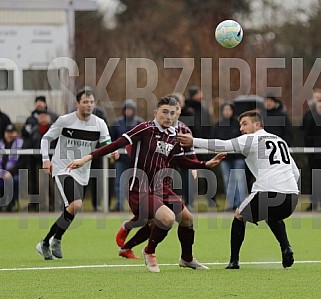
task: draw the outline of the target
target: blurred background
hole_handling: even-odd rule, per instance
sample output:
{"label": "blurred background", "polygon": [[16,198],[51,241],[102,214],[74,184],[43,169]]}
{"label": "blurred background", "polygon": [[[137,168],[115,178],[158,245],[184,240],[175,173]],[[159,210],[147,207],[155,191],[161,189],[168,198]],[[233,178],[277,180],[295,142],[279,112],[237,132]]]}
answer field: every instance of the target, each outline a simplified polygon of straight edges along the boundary
{"label": "blurred background", "polygon": [[[48,106],[59,114],[72,109],[73,102],[72,95],[77,88],[89,83],[98,83],[102,76],[110,58],[120,58],[110,79],[106,84],[99,84],[96,88],[98,102],[106,111],[110,109],[108,121],[112,123],[121,109],[121,104],[126,96],[126,58],[147,58],[156,63],[158,70],[158,78],[154,93],[158,97],[173,91],[181,72],[179,68],[164,68],[164,58],[193,58],[194,66],[189,85],[201,86],[201,63],[206,57],[207,72],[211,71],[211,90],[204,95],[204,100],[209,104],[211,114],[216,118],[218,113],[217,104],[218,98],[229,100],[245,93],[256,94],[262,96],[266,94],[264,76],[257,73],[257,58],[285,58],[285,64],[268,70],[267,86],[281,87],[281,97],[294,125],[299,125],[303,115],[292,114],[292,110],[295,105],[301,106],[312,96],[312,90],[305,90],[294,98],[293,91],[297,78],[304,82],[311,72],[316,72],[317,81],[314,86],[320,85],[319,68],[311,69],[320,56],[321,42],[319,37],[321,0],[288,1],[236,0],[217,1],[209,0],[151,0],[128,1],[124,0],[92,1],[79,0],[71,1],[51,1],[41,0],[12,2],[5,0],[0,0],[0,83],[0,104],[3,110],[9,114],[15,123],[23,123],[33,105],[34,96],[46,92]],[[244,37],[242,43],[234,49],[226,49],[217,44],[214,38],[215,26],[224,19],[236,19],[244,28]],[[240,72],[236,69],[231,69],[230,82],[220,81],[219,58],[238,58],[244,60],[251,69],[251,77],[240,85]],[[52,63],[54,58],[66,56],[75,60],[78,70],[77,74],[67,74]],[[151,117],[145,99],[138,99],[138,115],[145,119]],[[145,86],[147,78],[145,69],[138,69],[137,86]],[[292,68],[293,58],[302,58],[303,72]],[[95,58],[95,69],[85,70],[86,58]],[[10,104],[12,100],[19,101],[19,106],[11,112]],[[52,76],[48,80],[47,71],[49,65]],[[14,63],[10,64],[5,58],[11,59]],[[186,95],[187,90],[177,90]]]}
{"label": "blurred background", "polygon": [[[321,25],[321,0],[303,0],[299,1],[279,0],[179,0],[175,1],[165,0],[101,0],[93,1],[85,0],[63,1],[30,0],[18,1],[0,0],[0,111],[6,113],[18,128],[22,128],[33,109],[36,96],[45,96],[47,108],[58,116],[74,110],[74,92],[85,84],[95,88],[97,104],[105,112],[107,125],[111,126],[122,113],[124,100],[131,95],[128,86],[145,87],[152,74],[158,80],[152,91],[153,96],[142,94],[135,99],[137,106],[137,116],[143,119],[151,119],[156,99],[175,90],[189,97],[189,86],[201,86],[204,94],[203,99],[213,124],[219,120],[221,103],[235,100],[236,110],[248,100],[262,106],[267,94],[267,87],[277,87],[277,97],[289,117],[293,138],[290,146],[304,146],[304,139],[301,127],[304,114],[308,109],[314,88],[321,88],[321,40],[319,36]],[[215,26],[225,19],[234,19],[240,23],[244,32],[243,42],[235,48],[227,49],[219,45],[214,38]],[[140,58],[146,59],[156,66],[155,72],[151,74],[142,67],[137,69],[137,74],[131,79],[128,69],[130,62]],[[307,155],[297,154],[295,158],[303,173],[309,178]],[[229,76],[220,69],[222,59],[242,61],[241,65],[232,63]],[[182,71],[186,66],[191,73],[187,84],[176,86]],[[164,67],[164,61],[169,58],[185,58],[179,67]],[[280,59],[266,72],[260,71],[270,64],[271,59]],[[303,182],[303,191],[309,192],[309,179]]]}

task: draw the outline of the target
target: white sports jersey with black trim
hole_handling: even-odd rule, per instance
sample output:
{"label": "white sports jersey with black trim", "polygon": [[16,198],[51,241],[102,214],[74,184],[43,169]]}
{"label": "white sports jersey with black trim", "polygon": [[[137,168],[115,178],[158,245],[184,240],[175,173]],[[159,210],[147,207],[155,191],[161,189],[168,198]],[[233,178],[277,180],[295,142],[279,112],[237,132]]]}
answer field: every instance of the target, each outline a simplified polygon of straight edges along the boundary
{"label": "white sports jersey with black trim", "polygon": [[194,138],[193,141],[194,146],[208,149],[217,152],[225,152],[241,153],[246,157],[245,161],[256,180],[252,187],[252,192],[268,192],[293,193],[298,194],[299,192],[297,182],[299,178],[299,171],[291,155],[290,155],[288,146],[283,139],[273,134],[268,133],[263,128],[252,134],[245,134],[236,138],[228,140],[210,139],[211,140],[205,139]]}
{"label": "white sports jersey with black trim", "polygon": [[86,155],[90,154],[95,148],[98,141],[101,143],[110,143],[111,139],[109,133],[106,123],[100,118],[92,114],[88,121],[80,120],[75,112],[61,116],[60,116],[43,137],[41,141],[41,150],[43,161],[49,160],[49,154],[50,142],[58,138],[58,139],[54,154],[52,158],[52,176],[61,175],[71,175],[80,185],[87,185],[89,180],[91,163],[86,163],[83,167],[70,171],[66,171],[67,165],[75,159],[79,159]]}

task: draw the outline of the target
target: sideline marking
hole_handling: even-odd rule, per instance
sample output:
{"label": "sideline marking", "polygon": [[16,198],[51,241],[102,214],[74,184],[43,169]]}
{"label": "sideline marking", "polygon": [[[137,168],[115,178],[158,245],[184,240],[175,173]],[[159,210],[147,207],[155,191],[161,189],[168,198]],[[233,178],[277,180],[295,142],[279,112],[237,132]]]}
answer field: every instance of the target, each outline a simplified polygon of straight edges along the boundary
{"label": "sideline marking", "polygon": [[[0,268],[0,272],[9,271],[28,271],[51,270],[76,269],[99,268],[110,268],[133,267],[145,267],[145,264],[103,264],[101,265],[84,265],[68,266],[46,267],[30,267],[22,268],[24,267],[18,268]],[[242,262],[241,265],[252,265],[281,264],[281,261],[274,261],[270,262]],[[310,264],[321,263],[321,260],[317,260],[313,261],[295,261],[295,264]],[[205,265],[227,265],[227,262],[209,262],[207,263],[202,263]],[[178,264],[159,264],[159,266],[178,266]]]}

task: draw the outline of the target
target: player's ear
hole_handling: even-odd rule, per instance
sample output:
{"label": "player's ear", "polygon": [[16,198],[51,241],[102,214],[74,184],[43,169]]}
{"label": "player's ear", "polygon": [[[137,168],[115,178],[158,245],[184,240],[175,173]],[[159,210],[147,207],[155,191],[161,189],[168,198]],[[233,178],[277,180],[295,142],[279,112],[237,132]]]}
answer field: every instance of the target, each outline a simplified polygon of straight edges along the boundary
{"label": "player's ear", "polygon": [[157,111],[157,109],[155,109],[154,112],[154,117],[156,117]]}

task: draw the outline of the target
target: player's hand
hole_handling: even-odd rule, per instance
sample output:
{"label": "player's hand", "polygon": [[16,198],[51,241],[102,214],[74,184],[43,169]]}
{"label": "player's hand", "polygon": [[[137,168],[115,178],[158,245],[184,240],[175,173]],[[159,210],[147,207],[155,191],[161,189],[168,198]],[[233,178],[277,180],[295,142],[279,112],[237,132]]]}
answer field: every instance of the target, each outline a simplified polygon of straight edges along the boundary
{"label": "player's hand", "polygon": [[206,161],[205,165],[209,168],[212,168],[217,166],[221,161],[222,160],[226,157],[227,153],[225,152],[221,153],[220,153],[213,157],[211,160],[207,161]]}
{"label": "player's hand", "polygon": [[195,169],[191,170],[191,173],[194,180],[196,180],[198,175],[197,171],[198,170]]}
{"label": "player's hand", "polygon": [[92,159],[92,156],[91,155],[87,155],[80,159],[75,159],[75,160],[68,164],[66,170],[72,171],[70,170],[76,169],[81,167],[87,162]]}
{"label": "player's hand", "polygon": [[193,138],[191,134],[184,134],[178,133],[177,135],[177,139],[181,146],[184,147],[192,147],[193,145]]}
{"label": "player's hand", "polygon": [[118,151],[117,149],[116,152],[115,150],[112,154],[111,152],[111,157],[115,159],[116,160],[118,160],[120,156],[119,152]]}
{"label": "player's hand", "polygon": [[6,180],[8,180],[12,178],[12,176],[10,172],[9,171],[5,171],[4,176],[3,174],[3,179]]}
{"label": "player's hand", "polygon": [[52,170],[52,164],[50,160],[45,160],[44,162],[43,160],[43,164],[42,168],[43,168],[45,173],[50,174],[51,174]]}

